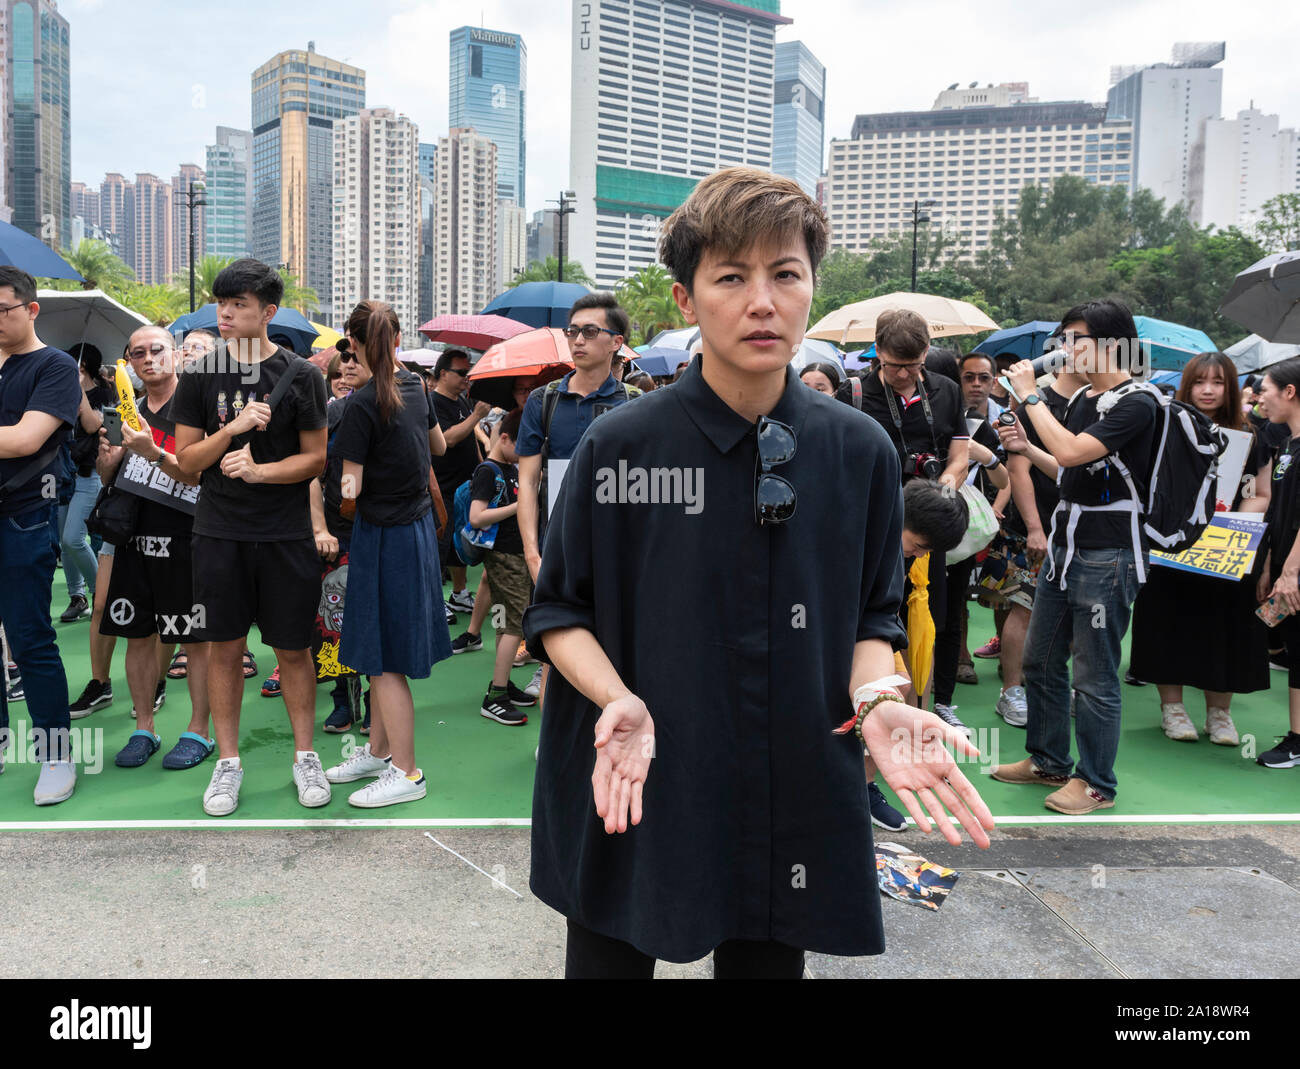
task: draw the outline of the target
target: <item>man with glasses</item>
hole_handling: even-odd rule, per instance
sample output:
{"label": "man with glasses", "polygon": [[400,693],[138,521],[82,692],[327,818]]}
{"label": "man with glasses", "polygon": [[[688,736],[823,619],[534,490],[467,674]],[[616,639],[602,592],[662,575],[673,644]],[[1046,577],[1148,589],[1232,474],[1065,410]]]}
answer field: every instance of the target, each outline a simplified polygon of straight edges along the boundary
{"label": "man with glasses", "polygon": [[122,446],[112,447],[101,430],[101,467],[114,473],[114,486],[140,497],[135,533],[115,554],[107,601],[109,608],[100,626],[105,634],[127,638],[126,673],[136,715],[136,728],[114,761],[118,767],[142,767],[160,748],[162,739],[154,730],[154,702],[159,662],[159,645],[181,644],[186,656],[186,673],[191,702],[190,724],[162,760],[164,769],[189,769],[211,756],[216,744],[209,736],[208,643],[195,641],[198,623],[193,592],[191,541],[199,480],[181,470],[176,459],[175,424],[169,416],[178,381],[180,355],[166,329],[147,325],[131,334],[127,357],[146,391],[138,411],[143,425],[139,432],[122,423]]}
{"label": "man with glasses", "polygon": [[[34,278],[18,268],[0,265],[0,560],[4,575],[0,587],[0,614],[10,651],[24,685],[34,749],[41,766],[33,797],[37,805],[57,804],[72,796],[77,773],[71,759],[67,681],[50,616],[57,533],[57,485],[61,468],[59,451],[77,417],[82,398],[77,363],[66,353],[43,344],[34,330],[39,311]],[[0,772],[10,740],[6,688],[0,684]]]}
{"label": "man with glasses", "polygon": [[[444,502],[452,503],[457,488],[470,479],[481,458],[476,429],[492,408],[486,401],[471,405],[467,397],[470,362],[468,354],[460,350],[450,349],[440,354],[434,368],[435,386],[432,398],[436,415],[447,445],[446,453],[432,459],[432,465]],[[454,622],[454,611],[472,612],[475,598],[466,589],[466,569],[454,552],[452,546],[453,530],[448,522],[438,546],[441,564],[451,573],[452,592],[447,601],[448,623]]]}
{"label": "man with glasses", "polygon": [[912,816],[928,831],[915,789],[951,843],[961,841],[940,800],[984,847],[993,819],[942,743],[971,754],[969,742],[929,713],[901,703],[892,646],[905,641],[897,615],[903,583],[899,461],[882,429],[855,411],[801,385],[789,364],[805,333],[818,264],[829,242],[825,214],[794,182],[756,169],[732,168],[708,176],[665,224],[661,255],[675,277],[674,297],[687,323],[700,325],[704,349],[675,384],[596,421],[579,441],[550,520],[534,600],[523,622],[530,648],[557,668],[543,721],[533,809],[531,889],[568,919],[567,977],[650,977],[657,958],[686,963],[713,952],[715,977],[801,977],[805,950],[844,955],[881,954],[884,946],[863,756],[863,743]]}
{"label": "man with glasses", "polygon": [[959,363],[963,404],[968,418],[979,417],[993,426],[1004,407],[993,398],[992,389],[996,380],[996,366],[993,358],[981,353],[967,353],[960,358]]}

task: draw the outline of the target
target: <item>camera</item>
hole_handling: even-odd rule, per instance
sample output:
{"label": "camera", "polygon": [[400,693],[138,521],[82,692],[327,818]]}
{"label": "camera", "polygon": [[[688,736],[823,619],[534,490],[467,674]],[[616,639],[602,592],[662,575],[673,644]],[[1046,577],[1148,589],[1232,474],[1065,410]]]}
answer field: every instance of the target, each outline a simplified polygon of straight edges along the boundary
{"label": "camera", "polygon": [[1004,411],[998,415],[997,420],[1000,425],[1007,426],[1012,426],[1016,424],[1017,420],[1016,416],[1011,411]]}
{"label": "camera", "polygon": [[907,455],[903,467],[903,476],[920,476],[933,481],[938,479],[943,472],[943,465],[937,457],[932,454],[919,453]]}

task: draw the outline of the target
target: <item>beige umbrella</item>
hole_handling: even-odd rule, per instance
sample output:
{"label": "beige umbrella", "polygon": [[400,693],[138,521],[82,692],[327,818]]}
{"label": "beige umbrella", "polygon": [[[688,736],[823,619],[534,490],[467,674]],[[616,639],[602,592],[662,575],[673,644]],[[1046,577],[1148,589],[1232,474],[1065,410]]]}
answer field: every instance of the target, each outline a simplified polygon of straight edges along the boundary
{"label": "beige umbrella", "polygon": [[889,309],[904,308],[915,312],[925,319],[932,339],[997,330],[1000,326],[977,307],[967,302],[933,295],[904,292],[899,292],[844,306],[827,315],[807,332],[806,338],[831,341],[844,348],[850,345],[865,345],[875,341],[875,324],[880,314]]}

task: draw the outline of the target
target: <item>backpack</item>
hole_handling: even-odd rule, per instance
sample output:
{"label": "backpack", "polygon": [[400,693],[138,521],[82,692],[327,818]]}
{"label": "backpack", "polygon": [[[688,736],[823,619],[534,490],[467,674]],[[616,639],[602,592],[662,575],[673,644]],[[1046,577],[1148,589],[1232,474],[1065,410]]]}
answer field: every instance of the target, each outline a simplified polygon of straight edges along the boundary
{"label": "backpack", "polygon": [[[452,543],[455,554],[467,567],[482,563],[484,552],[493,546],[498,524],[481,531],[472,527],[469,522],[472,478],[457,486],[453,501],[452,532]],[[491,506],[496,508],[506,488],[503,474],[495,462],[486,460],[481,463],[490,466],[497,475],[497,491]]]}
{"label": "backpack", "polygon": [[[1131,473],[1116,453],[1107,458],[1123,478],[1141,521],[1142,530],[1156,550],[1178,554],[1195,543],[1201,536],[1215,513],[1218,460],[1227,446],[1227,436],[1192,405],[1172,399],[1147,383],[1130,382],[1114,390],[1117,400],[1141,389],[1157,400],[1157,421],[1153,444],[1155,452],[1147,482],[1146,498],[1139,496]],[[1134,553],[1140,580],[1146,580],[1135,517],[1134,528]],[[1089,387],[1082,387],[1071,399],[1065,417],[1075,402]]]}

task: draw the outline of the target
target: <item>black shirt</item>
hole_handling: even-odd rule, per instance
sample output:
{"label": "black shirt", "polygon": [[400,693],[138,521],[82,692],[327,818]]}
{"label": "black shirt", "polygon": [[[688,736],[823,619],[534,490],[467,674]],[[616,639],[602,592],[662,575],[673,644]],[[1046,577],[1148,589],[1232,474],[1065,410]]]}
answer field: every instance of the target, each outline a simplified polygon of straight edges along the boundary
{"label": "black shirt", "polygon": [[1292,439],[1279,455],[1272,472],[1270,503],[1264,517],[1268,525],[1267,538],[1270,560],[1271,580],[1276,581],[1293,547],[1300,524],[1300,494],[1297,489],[1300,478],[1300,439]]}
{"label": "black shirt", "polygon": [[[312,537],[308,492],[310,479],[294,484],[254,484],[226,477],[220,470],[220,458],[201,474],[201,492],[193,530],[195,534],[247,542],[299,540]],[[225,354],[213,353],[200,368],[183,372],[171,405],[174,423],[216,434],[253,400],[266,402],[295,357],[280,347],[261,363],[239,364],[233,359],[233,345]],[[325,378],[313,368],[300,366],[293,384],[279,401],[266,428],[237,436],[226,452],[238,451],[250,443],[253,460],[259,464],[278,462],[301,452],[299,432],[325,428]]]}
{"label": "black shirt", "polygon": [[[476,468],[471,481],[471,501],[484,501],[491,507],[505,507],[518,501],[518,471],[516,466],[492,460],[481,464]],[[522,540],[516,516],[500,521],[493,551],[523,555]],[[493,463],[500,471],[500,477],[492,467]],[[504,485],[498,484],[498,479],[502,480]],[[503,494],[498,501],[498,493]]]}
{"label": "black shirt", "polygon": [[336,539],[350,539],[353,523],[340,515],[342,462],[333,448],[334,437],[342,420],[349,397],[329,400],[326,411],[329,446],[325,471],[321,477],[323,506],[327,530]]}
{"label": "black shirt", "polygon": [[[449,445],[443,456],[432,458],[433,469],[445,499],[449,500],[458,486],[470,479],[480,459],[478,443],[473,431],[454,446]],[[445,433],[469,418],[473,410],[468,400],[462,395],[450,399],[435,390],[430,393],[438,424]]]}
{"label": "black shirt", "polygon": [[[0,427],[16,426],[28,410],[44,412],[54,416],[63,423],[29,456],[0,459],[0,487],[16,476],[45,451],[64,444],[70,436],[70,427],[76,423],[82,395],[77,364],[66,352],[46,346],[27,353],[10,355],[0,368]],[[53,477],[55,483],[61,481],[65,470],[59,451],[55,450],[49,462],[20,486],[9,491],[0,502],[0,517],[23,515],[53,501],[44,491],[50,484],[49,477]]]}
{"label": "black shirt", "polygon": [[[1142,388],[1115,400],[1111,396],[1118,385],[1094,397],[1082,393],[1066,413],[1066,428],[1075,434],[1087,433],[1105,444],[1109,454],[1117,454],[1131,474],[1140,499],[1145,499],[1152,463],[1152,449],[1158,414],[1158,402]],[[1097,506],[1131,499],[1125,480],[1107,456],[1085,465],[1062,469],[1054,544],[1065,548],[1070,505]],[[1073,537],[1076,548],[1106,549],[1131,548],[1133,544],[1131,513],[1121,510],[1109,512],[1081,512]],[[1107,402],[1104,416],[1099,411],[1103,397]],[[1146,536],[1140,533],[1142,544],[1146,548]]]}
{"label": "black shirt", "polygon": [[[971,411],[965,418],[968,424],[972,420],[978,419],[978,423],[970,436],[971,440],[990,450],[999,462],[1005,464],[1006,456],[999,437],[987,420]],[[992,505],[1000,491],[988,477],[988,469],[978,462],[972,459],[969,466],[968,476],[973,473],[973,483]]]}
{"label": "black shirt", "polygon": [[[754,519],[757,430],[706,385],[698,355],[675,385],[608,412],[588,428],[573,456],[550,521],[534,602],[523,619],[529,649],[545,661],[544,633],[573,625],[591,630],[626,686],[644,700],[655,722],[657,751],[644,787],[644,819],[624,835],[607,835],[592,805],[593,729],[601,711],[555,672],[548,687],[534,792],[531,888],[539,898],[577,923],[666,961],[693,961],[728,939],[773,940],[819,952],[852,955],[881,953],[883,938],[861,744],[831,731],[854,714],[849,692],[855,643],[868,638],[903,645],[898,613],[903,588],[901,482],[897,455],[880,426],[851,407],[802,386],[793,368],[771,417],[794,429],[797,453],[776,471],[797,489],[796,511],[785,524],[759,526]],[[851,457],[860,465],[852,487],[826,474],[841,470]],[[638,503],[648,481],[661,504]],[[666,561],[676,570],[672,583],[662,579]]]}
{"label": "black shirt", "polygon": [[[84,478],[94,474],[99,444],[98,431],[92,432],[84,431],[79,417],[73,424],[70,448],[77,475]],[[115,389],[101,382],[86,392],[87,401],[93,412],[100,413],[104,407],[115,407],[117,399]]]}
{"label": "black shirt", "polygon": [[[188,512],[140,497],[136,534],[148,536],[165,536],[189,538],[193,530],[194,516]],[[156,444],[166,452],[176,456],[175,427],[171,417],[171,409],[175,401],[175,393],[159,410],[149,408],[147,395],[139,399],[138,406],[141,416],[149,426]],[[123,458],[124,464],[131,454],[125,452]]]}
{"label": "black shirt", "polygon": [[362,464],[363,472],[357,505],[360,516],[371,525],[387,527],[411,524],[433,508],[429,490],[430,457],[429,430],[438,423],[421,377],[408,370],[399,370],[394,377],[403,403],[385,424],[381,418],[374,379],[349,396],[332,448],[340,460]]}
{"label": "black shirt", "polygon": [[933,418],[933,429],[927,419],[921,397],[922,383],[906,402],[895,394],[895,402],[902,425],[901,434],[903,446],[900,448],[900,433],[895,425],[886,393],[887,387],[881,382],[879,373],[873,372],[862,378],[862,409],[883,427],[889,439],[901,454],[933,454],[946,466],[951,441],[969,439],[960,387],[940,374],[925,372],[922,380]]}
{"label": "black shirt", "polygon": [[[1050,532],[1052,515],[1060,498],[1056,481],[1030,462],[1029,471],[1037,514],[1044,534]],[[1049,387],[1038,391],[1041,401],[1058,421],[1064,424],[1069,398]],[[1017,415],[1028,441],[1040,449],[1044,448],[1042,440],[1033,424],[1026,407],[1022,405]],[[1016,505],[1013,497],[1008,509],[1007,522],[1009,528],[1022,536],[1027,536],[1027,526]]]}

